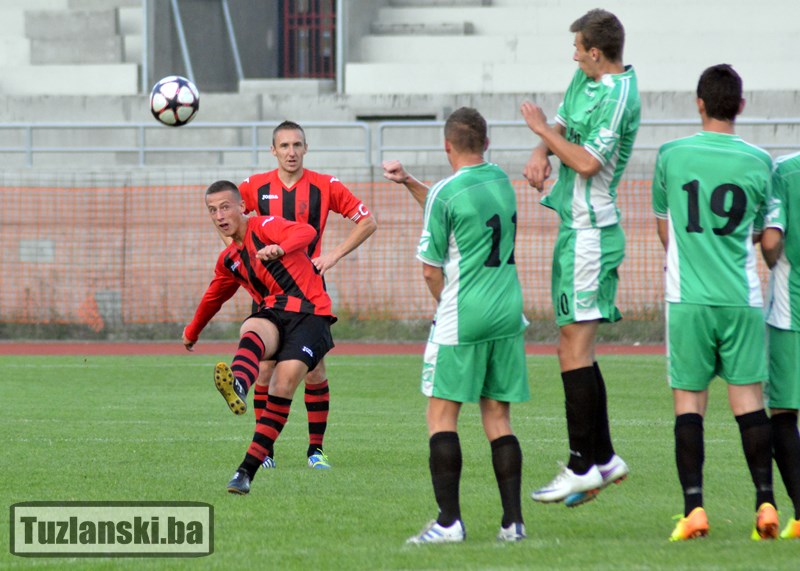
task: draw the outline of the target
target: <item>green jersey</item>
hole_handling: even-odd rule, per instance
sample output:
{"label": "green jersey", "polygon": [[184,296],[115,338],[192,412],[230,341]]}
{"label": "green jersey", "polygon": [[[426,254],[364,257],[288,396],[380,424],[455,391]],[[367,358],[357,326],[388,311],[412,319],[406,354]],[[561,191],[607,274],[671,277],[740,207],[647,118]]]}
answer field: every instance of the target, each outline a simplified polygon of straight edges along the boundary
{"label": "green jersey", "polygon": [[631,66],[626,66],[625,71],[619,74],[606,74],[597,82],[578,69],[575,74],[559,107],[555,120],[566,129],[565,137],[569,141],[582,146],[603,165],[597,174],[588,178],[581,177],[571,168],[562,164],[559,171],[558,179],[551,192],[542,200],[542,204],[557,211],[564,225],[577,229],[607,227],[620,222],[620,214],[616,204],[617,188],[625,167],[631,155],[640,120],[640,100],[635,72]]}
{"label": "green jersey", "polygon": [[652,186],[652,202],[655,216],[668,220],[666,295],[667,302],[723,306],[742,306],[759,307],[763,304],[752,236],[755,231],[760,231],[771,191],[772,160],[767,152],[744,141],[736,135],[705,131],[689,137],[668,142],[659,149]]}
{"label": "green jersey", "polygon": [[765,226],[781,228],[784,233],[784,250],[771,273],[768,298],[767,323],[779,329],[800,331],[800,153],[777,158],[773,178],[773,192],[775,199],[775,208],[770,208]]}
{"label": "green jersey", "polygon": [[423,263],[443,268],[444,286],[437,309],[430,341],[444,345],[470,344],[500,339],[519,334],[527,324],[523,315],[522,294],[514,258],[517,210],[515,191],[506,174],[496,164],[484,163],[462,168],[449,177],[435,184],[428,193],[424,211],[423,229],[416,255]]}

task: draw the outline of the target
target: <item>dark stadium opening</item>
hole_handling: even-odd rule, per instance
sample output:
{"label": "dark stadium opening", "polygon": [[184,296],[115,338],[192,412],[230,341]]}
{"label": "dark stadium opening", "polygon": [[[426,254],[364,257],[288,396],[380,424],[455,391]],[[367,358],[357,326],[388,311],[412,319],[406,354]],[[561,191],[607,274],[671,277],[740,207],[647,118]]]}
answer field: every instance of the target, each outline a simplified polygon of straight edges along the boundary
{"label": "dark stadium opening", "polygon": [[368,122],[372,121],[376,122],[391,121],[435,121],[437,118],[435,114],[400,115],[386,114],[388,115],[357,115],[355,120]]}

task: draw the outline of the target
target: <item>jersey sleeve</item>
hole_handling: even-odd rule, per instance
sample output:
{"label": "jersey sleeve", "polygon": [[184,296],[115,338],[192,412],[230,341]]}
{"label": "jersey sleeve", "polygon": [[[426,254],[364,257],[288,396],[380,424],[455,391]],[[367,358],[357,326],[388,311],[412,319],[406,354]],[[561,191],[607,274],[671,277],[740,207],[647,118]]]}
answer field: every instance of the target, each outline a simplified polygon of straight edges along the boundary
{"label": "jersey sleeve", "polygon": [[772,180],[772,193],[768,200],[764,224],[764,228],[776,228],[785,233],[788,214],[786,210],[787,198],[787,191],[786,184],[784,179],[776,168]]}
{"label": "jersey sleeve", "polygon": [[651,186],[652,204],[653,212],[657,218],[666,219],[668,216],[668,210],[667,195],[665,166],[663,156],[660,151],[657,157]]}
{"label": "jersey sleeve", "polygon": [[251,177],[249,177],[240,183],[239,188],[240,193],[245,203],[245,213],[256,211],[258,207],[255,194],[256,190],[251,182]]}
{"label": "jersey sleeve", "polygon": [[196,342],[200,333],[217,312],[221,309],[224,303],[232,297],[239,288],[239,284],[225,267],[223,262],[225,253],[224,251],[217,260],[214,277],[205,292],[197,308],[193,319],[185,329],[184,333],[191,342]]}
{"label": "jersey sleeve", "polygon": [[370,212],[361,200],[358,199],[347,187],[334,177],[330,178],[330,209],[346,218],[350,219],[354,222],[358,223],[361,218],[365,218],[371,216]]}
{"label": "jersey sleeve", "polygon": [[315,229],[309,224],[291,221],[281,217],[275,216],[259,217],[254,221],[257,229],[257,234],[267,242],[279,245],[287,254],[296,250],[305,249],[313,240],[317,234]]}
{"label": "jersey sleeve", "polygon": [[764,195],[764,199],[760,204],[756,213],[753,224],[753,233],[761,233],[766,226],[766,222],[769,212],[770,204],[773,198],[773,187],[771,179],[768,177],[765,182]]}
{"label": "jersey sleeve", "polygon": [[432,266],[443,267],[448,250],[448,239],[450,232],[450,221],[445,202],[438,198],[438,190],[435,185],[429,192],[426,201],[423,228],[417,249],[417,258],[421,261]]}

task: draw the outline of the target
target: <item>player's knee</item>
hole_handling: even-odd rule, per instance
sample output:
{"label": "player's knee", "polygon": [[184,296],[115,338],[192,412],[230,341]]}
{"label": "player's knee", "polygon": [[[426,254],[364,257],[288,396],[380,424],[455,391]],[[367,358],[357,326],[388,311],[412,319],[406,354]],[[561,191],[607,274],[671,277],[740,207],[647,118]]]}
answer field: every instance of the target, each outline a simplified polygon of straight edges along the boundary
{"label": "player's knee", "polygon": [[262,387],[269,386],[272,371],[271,369],[267,370],[261,369],[260,368],[258,376],[256,380],[256,384]]}
{"label": "player's knee", "polygon": [[305,383],[308,385],[315,385],[319,384],[323,382],[327,379],[326,373],[321,363],[319,363],[314,369],[308,372],[305,378]]}
{"label": "player's knee", "polygon": [[301,380],[301,379],[294,376],[276,375],[271,378],[269,394],[291,399],[294,395],[295,391]]}

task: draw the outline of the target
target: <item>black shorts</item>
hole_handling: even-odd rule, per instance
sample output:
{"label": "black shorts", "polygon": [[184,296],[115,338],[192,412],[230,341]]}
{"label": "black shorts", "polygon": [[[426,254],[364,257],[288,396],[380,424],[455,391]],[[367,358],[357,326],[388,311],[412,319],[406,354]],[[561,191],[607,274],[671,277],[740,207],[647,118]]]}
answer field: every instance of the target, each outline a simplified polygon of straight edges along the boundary
{"label": "black shorts", "polygon": [[300,360],[308,366],[309,371],[313,370],[326,353],[334,347],[334,343],[330,331],[332,321],[330,317],[304,313],[290,312],[266,308],[262,308],[247,317],[266,319],[277,326],[279,333],[279,340],[277,352],[271,358],[278,362],[289,360]]}

